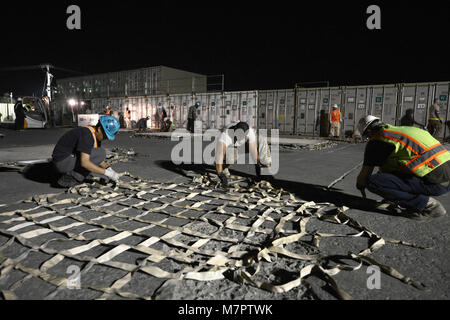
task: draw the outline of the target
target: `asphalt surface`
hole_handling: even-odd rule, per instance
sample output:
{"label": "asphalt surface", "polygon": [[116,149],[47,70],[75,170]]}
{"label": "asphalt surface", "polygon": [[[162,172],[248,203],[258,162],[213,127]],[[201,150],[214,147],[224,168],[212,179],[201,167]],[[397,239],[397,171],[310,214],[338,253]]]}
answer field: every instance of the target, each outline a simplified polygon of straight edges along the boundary
{"label": "asphalt surface", "polygon": [[[432,247],[428,250],[393,244],[387,244],[373,254],[373,258],[382,264],[389,265],[408,277],[425,284],[428,290],[419,290],[382,273],[380,289],[368,290],[367,283],[369,275],[366,266],[354,272],[342,272],[334,277],[342,289],[358,299],[392,299],[421,300],[450,299],[450,257],[448,248],[450,244],[450,220],[448,215],[426,222],[419,222],[394,215],[386,211],[374,210],[361,210],[361,206],[354,204],[362,201],[360,193],[355,187],[358,170],[354,171],[328,191],[323,189],[362,161],[365,144],[339,143],[336,147],[322,150],[280,150],[280,169],[276,177],[276,185],[294,193],[302,199],[319,202],[329,202],[349,207],[348,215],[381,236],[410,242],[425,247]],[[117,172],[127,171],[146,179],[175,183],[188,182],[192,179],[182,175],[173,168],[170,159],[172,149],[177,143],[164,138],[136,138],[129,132],[120,132],[114,142],[105,142],[103,147],[108,148],[120,147],[128,149],[132,148],[137,155],[136,161],[112,165]],[[0,128],[0,133],[5,135],[0,140],[0,161],[43,159],[50,157],[52,148],[60,136],[69,129],[30,130],[18,132]],[[60,192],[61,189],[53,188],[45,178],[31,180],[12,170],[0,170],[0,204],[9,204],[35,195]],[[338,252],[346,238],[323,239],[321,243],[329,252]],[[253,166],[232,167],[238,174],[254,174]],[[325,290],[317,290],[317,297],[323,299],[335,299]],[[446,208],[450,209],[450,198],[448,194],[438,198]],[[321,279],[311,280],[313,287],[321,288],[324,284]],[[91,299],[88,295],[78,293],[78,297],[71,295],[71,299]],[[29,292],[40,290],[39,285],[31,286]],[[368,198],[377,200],[381,199],[368,192]],[[33,298],[32,293],[23,297]],[[159,285],[152,283],[155,288]]]}

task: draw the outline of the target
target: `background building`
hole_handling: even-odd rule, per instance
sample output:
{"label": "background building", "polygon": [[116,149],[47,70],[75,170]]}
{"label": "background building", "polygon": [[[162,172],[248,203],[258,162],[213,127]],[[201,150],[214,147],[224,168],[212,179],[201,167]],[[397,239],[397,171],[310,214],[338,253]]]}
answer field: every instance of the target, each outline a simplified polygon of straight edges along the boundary
{"label": "background building", "polygon": [[61,79],[57,79],[58,98],[69,98],[87,100],[95,98],[126,97],[135,96],[144,96],[170,94],[193,92],[207,92],[207,76],[163,66],[159,66],[123,71]]}

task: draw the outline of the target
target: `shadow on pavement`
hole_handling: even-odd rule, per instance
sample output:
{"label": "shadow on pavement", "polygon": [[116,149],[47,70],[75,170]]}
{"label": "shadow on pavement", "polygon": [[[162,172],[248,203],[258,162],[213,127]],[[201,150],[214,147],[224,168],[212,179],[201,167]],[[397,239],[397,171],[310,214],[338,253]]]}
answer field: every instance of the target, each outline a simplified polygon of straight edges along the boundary
{"label": "shadow on pavement", "polygon": [[0,168],[0,172],[16,172],[21,174],[25,179],[40,183],[50,184],[53,187],[58,187],[56,184],[57,176],[54,171],[52,163],[41,163],[29,165],[21,169],[19,168],[10,168],[6,167],[4,168]]}
{"label": "shadow on pavement", "polygon": [[[317,203],[322,203],[324,202],[331,203],[339,207],[344,206],[348,207],[351,209],[373,212],[391,216],[401,216],[398,214],[390,211],[376,208],[377,200],[367,199],[342,192],[338,189],[333,188],[329,189],[325,186],[285,180],[273,178],[273,179],[268,180],[274,187],[279,189],[281,188],[297,196],[301,199],[307,201],[313,201]],[[188,171],[192,171],[198,174],[202,175],[208,172],[215,172],[215,167],[208,165],[188,165],[186,164],[176,165],[169,161],[157,161],[156,164],[166,170],[188,177]],[[255,179],[255,176],[250,174],[229,169],[231,174],[241,176],[246,178]]]}

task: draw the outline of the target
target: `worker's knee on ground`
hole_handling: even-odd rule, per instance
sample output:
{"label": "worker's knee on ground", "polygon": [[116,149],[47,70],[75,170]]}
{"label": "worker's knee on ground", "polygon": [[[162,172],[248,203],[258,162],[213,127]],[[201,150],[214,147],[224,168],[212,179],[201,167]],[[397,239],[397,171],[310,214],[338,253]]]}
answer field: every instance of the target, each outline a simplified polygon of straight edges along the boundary
{"label": "worker's knee on ground", "polygon": [[77,159],[74,154],[69,156],[61,161],[55,162],[57,161],[52,161],[54,170],[57,172],[55,173],[63,174],[71,171],[74,170],[77,164]]}

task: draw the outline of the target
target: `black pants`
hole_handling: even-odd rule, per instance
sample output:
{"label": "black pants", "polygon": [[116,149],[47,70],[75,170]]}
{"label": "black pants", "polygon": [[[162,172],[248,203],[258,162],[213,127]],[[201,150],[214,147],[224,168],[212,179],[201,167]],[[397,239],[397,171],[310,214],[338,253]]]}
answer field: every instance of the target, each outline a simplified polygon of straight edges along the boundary
{"label": "black pants", "polygon": [[[65,159],[58,162],[53,162],[56,172],[60,174],[66,174],[70,175],[74,178],[79,182],[83,182],[85,178],[91,173],[85,169],[81,165],[81,161],[80,154],[78,153],[70,156]],[[91,152],[90,159],[94,164],[99,165],[106,159],[106,153],[105,149],[101,148],[94,148]]]}
{"label": "black pants", "polygon": [[19,117],[21,116],[17,117],[16,115],[15,124],[15,130],[20,130],[24,129],[24,122],[25,118],[23,117]]}
{"label": "black pants", "polygon": [[190,118],[188,120],[187,129],[189,132],[194,133],[195,125],[194,127],[195,120]]}
{"label": "black pants", "polygon": [[419,212],[423,211],[428,201],[430,196],[440,196],[450,191],[450,187],[446,187],[440,184],[430,184],[415,176],[402,177],[389,173],[378,173],[370,176],[367,186],[368,190],[384,198],[395,202],[402,207]]}

